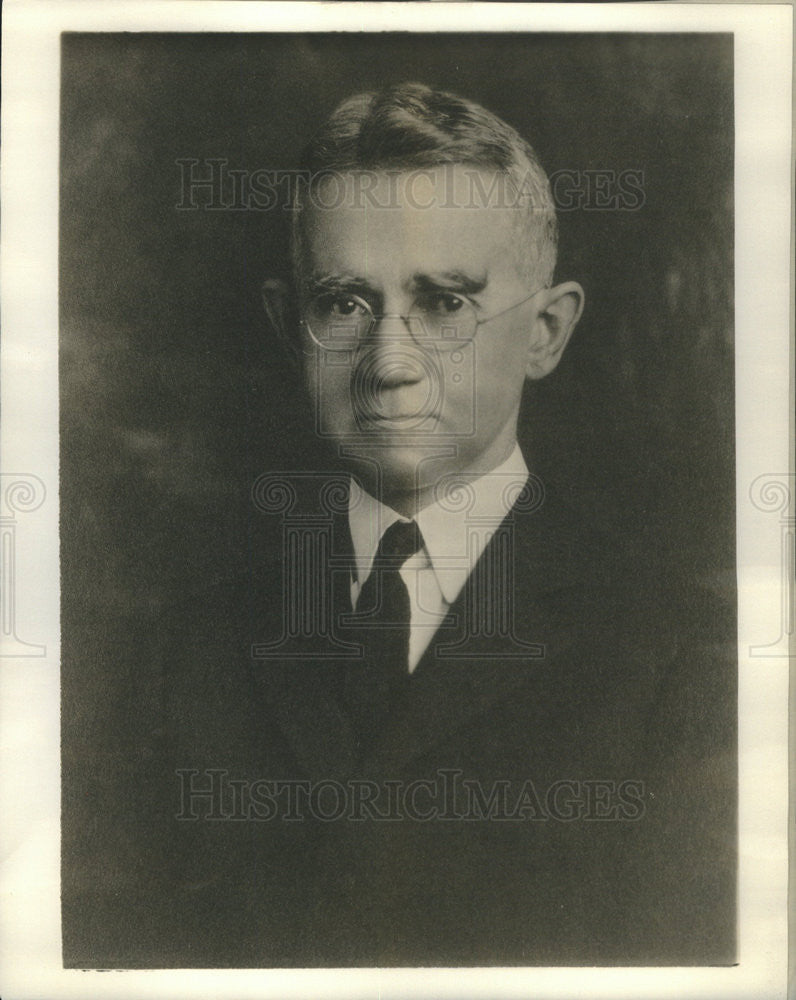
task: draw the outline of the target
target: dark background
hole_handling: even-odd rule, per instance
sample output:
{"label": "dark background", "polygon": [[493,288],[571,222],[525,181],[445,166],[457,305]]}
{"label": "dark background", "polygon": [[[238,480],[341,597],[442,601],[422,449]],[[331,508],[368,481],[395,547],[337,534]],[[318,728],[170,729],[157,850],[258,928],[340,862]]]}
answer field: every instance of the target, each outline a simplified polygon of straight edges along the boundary
{"label": "dark background", "polygon": [[112,637],[115,620],[136,608],[158,610],[184,588],[223,574],[239,558],[248,558],[252,523],[251,484],[260,473],[323,463],[301,407],[299,382],[268,328],[260,303],[259,285],[266,275],[287,275],[286,212],[180,210],[180,158],[225,158],[232,169],[295,168],[300,149],[340,99],[354,92],[412,79],[447,88],[487,106],[529,138],[548,170],[643,170],[645,201],[639,211],[585,210],[562,212],[558,280],[578,279],[586,289],[587,310],[558,371],[530,390],[520,432],[535,471],[579,497],[585,515],[635,532],[644,547],[661,551],[671,567],[716,583],[731,578],[734,567],[732,196],[733,129],[732,40],[730,35],[70,34],[63,37],[61,201],[61,490],[64,642],[76,668],[100,628]]}
{"label": "dark background", "polygon": [[61,429],[63,892],[66,955],[92,956],[105,931],[101,891],[126,897],[139,873],[123,862],[149,834],[145,811],[155,808],[140,776],[149,773],[160,680],[153,633],[169,631],[170,606],[248,561],[261,561],[262,515],[249,499],[256,476],[289,468],[326,468],[302,405],[298,377],[268,328],[260,303],[260,284],[267,275],[288,276],[285,211],[180,211],[180,159],[226,159],[233,170],[294,169],[301,147],[343,96],[405,79],[441,86],[482,103],[518,129],[535,147],[548,171],[643,170],[645,202],[637,211],[562,211],[558,280],[577,279],[586,289],[587,309],[557,372],[530,388],[519,430],[532,467],[545,483],[555,481],[584,517],[636,543],[637,563],[655,563],[663,574],[701,580],[732,598],[734,573],[732,248],[733,132],[731,35],[226,35],[68,34],[63,38],[61,198]]}

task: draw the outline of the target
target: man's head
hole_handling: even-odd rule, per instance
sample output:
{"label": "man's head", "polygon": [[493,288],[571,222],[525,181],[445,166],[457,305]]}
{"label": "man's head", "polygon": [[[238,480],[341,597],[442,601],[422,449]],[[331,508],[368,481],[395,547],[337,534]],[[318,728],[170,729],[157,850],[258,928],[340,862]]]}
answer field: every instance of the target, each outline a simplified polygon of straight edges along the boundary
{"label": "man's head", "polygon": [[[316,427],[336,444],[339,453],[387,503],[408,508],[427,501],[441,478],[454,473],[483,473],[500,464],[513,448],[524,381],[543,377],[556,366],[582,308],[582,290],[574,282],[552,287],[558,226],[548,181],[531,148],[512,128],[478,105],[418,84],[404,84],[377,94],[361,94],[342,103],[310,143],[302,164],[310,180],[294,203],[293,255],[306,383],[316,405]],[[266,303],[272,316],[280,314],[272,292]]]}

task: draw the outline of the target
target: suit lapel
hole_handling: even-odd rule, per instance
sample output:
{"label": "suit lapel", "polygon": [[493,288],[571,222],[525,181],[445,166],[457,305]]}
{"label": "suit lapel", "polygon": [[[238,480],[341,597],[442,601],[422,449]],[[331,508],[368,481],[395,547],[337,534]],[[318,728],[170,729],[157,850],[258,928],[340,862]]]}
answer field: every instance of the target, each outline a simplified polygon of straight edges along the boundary
{"label": "suit lapel", "polygon": [[581,638],[595,598],[595,560],[580,531],[562,516],[562,511],[542,510],[527,514],[515,508],[490,542],[450,612],[455,623],[438,631],[411,678],[407,698],[385,733],[370,762],[373,771],[392,773],[450,737],[453,732],[472,723],[501,701],[552,676],[565,665],[562,654]]}
{"label": "suit lapel", "polygon": [[[407,694],[364,767],[368,771],[393,773],[525,686],[536,684],[561,667],[561,654],[581,637],[597,573],[582,530],[564,515],[563,508],[549,496],[544,508],[528,513],[515,508],[490,541],[448,616],[450,624],[441,626],[410,679]],[[341,650],[336,658],[313,656],[316,636],[285,641],[281,654],[255,663],[255,675],[273,716],[310,780],[344,780],[355,768],[354,742],[349,722],[340,706],[340,682],[347,661]],[[329,559],[323,568],[322,593],[332,594],[334,632],[344,643],[356,640],[338,621],[350,611],[351,542],[345,515],[335,519]]]}
{"label": "suit lapel", "polygon": [[[313,593],[317,599],[308,621],[295,628],[291,620],[290,608],[283,604],[278,622],[269,614],[270,624],[264,626],[262,610],[267,606],[261,591],[252,618],[256,625],[256,636],[273,638],[271,643],[253,642],[252,647],[253,673],[257,687],[270,715],[284,735],[296,758],[311,781],[343,780],[351,773],[354,759],[354,743],[349,721],[340,706],[340,687],[343,672],[353,647],[339,629],[341,616],[350,612],[351,541],[346,517],[339,515],[330,520],[325,540],[320,529],[306,541],[319,546],[320,558],[312,563],[311,579],[298,577],[298,587],[303,588],[299,600],[303,602]],[[288,569],[285,559],[282,571],[283,595]],[[286,601],[297,599],[288,591]]]}

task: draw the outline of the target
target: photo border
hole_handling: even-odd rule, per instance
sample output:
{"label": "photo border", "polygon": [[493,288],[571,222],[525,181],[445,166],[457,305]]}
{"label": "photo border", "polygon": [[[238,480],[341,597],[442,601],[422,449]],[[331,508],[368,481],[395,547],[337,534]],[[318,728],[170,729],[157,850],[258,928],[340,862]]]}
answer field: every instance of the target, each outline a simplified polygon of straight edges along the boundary
{"label": "photo border", "polygon": [[[5,1000],[35,997],[213,996],[243,998],[263,996],[502,997],[785,997],[787,977],[788,679],[795,651],[782,619],[794,596],[782,551],[783,532],[793,534],[792,233],[791,161],[792,7],[778,4],[704,4],[276,3],[173,0],[103,3],[92,0],[6,0],[3,10],[1,365],[4,416],[0,439],[4,500],[13,492],[15,562],[13,580],[16,638],[32,648],[27,654],[5,642],[0,663],[0,724],[2,728],[2,879],[0,907],[0,992]],[[60,33],[64,31],[381,31],[733,32],[735,37],[736,441],[738,624],[740,731],[739,963],[732,968],[573,968],[331,970],[160,970],[104,972],[62,969],[60,945],[60,868],[58,450],[58,232]]]}

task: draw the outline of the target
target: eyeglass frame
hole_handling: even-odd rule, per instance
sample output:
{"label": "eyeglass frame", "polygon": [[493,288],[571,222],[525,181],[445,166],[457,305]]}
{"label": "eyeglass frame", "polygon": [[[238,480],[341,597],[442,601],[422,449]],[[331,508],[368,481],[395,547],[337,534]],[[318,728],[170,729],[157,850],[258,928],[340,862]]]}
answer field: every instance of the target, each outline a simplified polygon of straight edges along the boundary
{"label": "eyeglass frame", "polygon": [[[301,318],[299,322],[306,328],[313,343],[323,351],[332,351],[357,350],[367,339],[377,323],[390,318],[397,318],[401,319],[414,343],[423,349],[426,345],[421,337],[419,341],[411,329],[410,321],[413,317],[411,313],[405,316],[399,313],[388,313],[376,314],[366,300],[354,293],[347,293],[346,297],[360,305],[370,314],[371,321],[367,334],[357,340],[353,347],[349,344],[337,346],[321,343],[314,334],[308,320]],[[451,351],[473,342],[480,326],[492,321],[525,304],[542,291],[549,289],[550,285],[543,285],[530,295],[490,316],[477,319],[472,334],[466,339],[453,338],[449,339],[443,338],[441,342],[449,345],[446,350]],[[455,292],[447,292],[441,290],[443,294],[449,294],[458,298],[476,315],[474,306],[467,299]],[[325,290],[310,298],[311,302],[331,293]],[[439,339],[425,338],[427,344],[440,344]]]}

